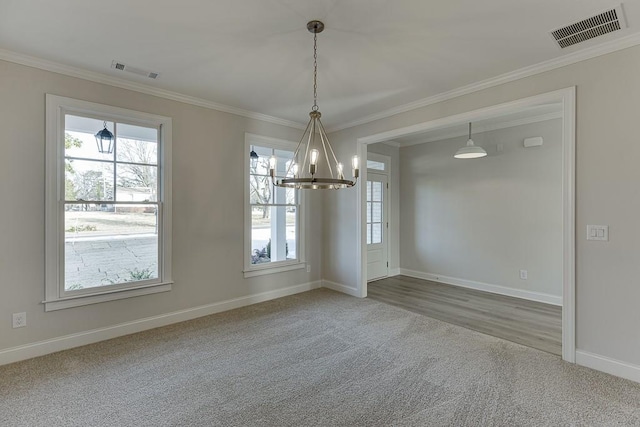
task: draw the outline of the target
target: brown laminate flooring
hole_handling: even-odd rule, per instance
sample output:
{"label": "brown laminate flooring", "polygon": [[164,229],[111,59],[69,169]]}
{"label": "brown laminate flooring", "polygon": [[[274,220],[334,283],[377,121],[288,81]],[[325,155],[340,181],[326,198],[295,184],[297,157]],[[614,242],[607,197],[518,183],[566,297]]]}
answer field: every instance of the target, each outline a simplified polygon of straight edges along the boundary
{"label": "brown laminate flooring", "polygon": [[395,276],[368,283],[368,296],[373,299],[390,304],[437,319],[554,354],[561,355],[561,325],[562,307],[480,291],[404,276]]}

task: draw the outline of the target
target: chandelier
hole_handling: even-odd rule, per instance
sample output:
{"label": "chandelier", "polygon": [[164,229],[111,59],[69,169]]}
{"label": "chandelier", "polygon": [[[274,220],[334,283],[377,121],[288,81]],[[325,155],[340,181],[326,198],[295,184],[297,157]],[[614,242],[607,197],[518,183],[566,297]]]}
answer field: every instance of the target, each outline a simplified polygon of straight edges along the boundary
{"label": "chandelier", "polygon": [[353,187],[359,175],[359,160],[356,154],[351,159],[351,164],[353,180],[345,180],[343,163],[339,162],[330,143],[321,121],[321,115],[317,103],[317,34],[323,32],[324,24],[320,21],[314,20],[307,23],[307,30],[314,34],[314,60],[313,91],[314,101],[310,114],[310,119],[291,160],[288,163],[284,177],[278,178],[276,174],[276,157],[272,155],[269,161],[269,169],[272,182],[274,186],[302,189],[337,189]]}

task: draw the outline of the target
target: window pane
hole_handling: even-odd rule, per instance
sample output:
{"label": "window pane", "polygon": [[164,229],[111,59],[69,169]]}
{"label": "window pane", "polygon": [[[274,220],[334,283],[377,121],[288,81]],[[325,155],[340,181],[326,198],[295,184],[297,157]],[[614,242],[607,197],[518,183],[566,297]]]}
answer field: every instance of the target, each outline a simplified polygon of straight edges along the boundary
{"label": "window pane", "polygon": [[367,201],[371,201],[372,197],[372,183],[371,181],[367,181]]}
{"label": "window pane", "polygon": [[151,166],[117,164],[116,167],[117,179],[116,200],[129,202],[150,201],[157,201],[157,166]]}
{"label": "window pane", "polygon": [[158,163],[157,136],[157,129],[117,123],[117,138],[116,157],[117,161],[137,163],[150,164],[154,165]]}
{"label": "window pane", "polygon": [[269,157],[260,156],[257,160],[253,161],[249,158],[250,164],[250,173],[260,175],[267,176],[269,173]]}
{"label": "window pane", "polygon": [[[265,147],[252,146],[250,150],[252,149],[259,156],[256,162],[250,164],[250,173],[254,174],[265,175],[269,175],[269,159],[272,154],[273,150]],[[251,159],[248,160],[251,162]]]}
{"label": "window pane", "polygon": [[367,202],[367,223],[371,223],[372,219],[371,210],[371,202]]}
{"label": "window pane", "polygon": [[[104,121],[91,118],[69,115],[65,115],[65,157],[78,157],[92,159],[113,160],[113,153],[109,154],[99,152],[95,137],[96,133],[104,129]],[[113,122],[106,122],[108,131],[114,132],[114,126]]]}
{"label": "window pane", "polygon": [[297,200],[298,192],[296,189],[290,188],[286,188],[285,190],[286,194],[286,198],[285,203],[288,204],[293,205],[297,204]]}
{"label": "window pane", "polygon": [[382,220],[382,203],[378,202],[373,202],[372,205],[372,221],[370,222],[381,222]]}
{"label": "window pane", "polygon": [[367,160],[367,168],[369,169],[385,171],[385,165],[383,162],[379,162],[371,160]]}
{"label": "window pane", "polygon": [[250,204],[269,204],[273,203],[273,192],[274,188],[269,177],[265,176],[257,175],[250,175],[249,179],[250,195]]}
{"label": "window pane", "polygon": [[75,290],[158,278],[158,242],[156,206],[115,205],[111,204],[70,204],[65,207],[65,290]]}
{"label": "window pane", "polygon": [[67,159],[65,163],[65,197],[67,201],[84,200],[100,200],[113,201],[113,163],[100,162],[96,161],[73,160]]}
{"label": "window pane", "polygon": [[381,243],[382,239],[382,224],[378,223],[371,224],[372,230],[371,242],[374,244]]}
{"label": "window pane", "polygon": [[382,201],[382,183],[380,182],[373,182],[372,193],[372,200],[375,201]]}
{"label": "window pane", "polygon": [[269,177],[267,177],[256,175],[250,175],[249,183],[250,189],[250,204],[262,205],[275,204],[282,204],[297,205],[297,190],[292,188],[274,187]]}
{"label": "window pane", "polygon": [[[278,150],[274,150],[274,154],[276,157],[276,176],[281,178],[286,176],[292,161],[293,152],[289,151]],[[289,176],[293,175],[289,171]]]}
{"label": "window pane", "polygon": [[371,244],[371,224],[367,224],[367,244]]}
{"label": "window pane", "polygon": [[251,264],[260,264],[297,258],[296,235],[296,207],[292,206],[265,207],[259,206],[252,206],[251,254]]}

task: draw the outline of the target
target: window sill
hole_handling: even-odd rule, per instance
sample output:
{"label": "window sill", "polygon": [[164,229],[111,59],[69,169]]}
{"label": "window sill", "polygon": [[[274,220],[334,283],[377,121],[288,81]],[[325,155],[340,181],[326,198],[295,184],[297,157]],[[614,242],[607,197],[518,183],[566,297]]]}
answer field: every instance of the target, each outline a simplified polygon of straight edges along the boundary
{"label": "window sill", "polygon": [[164,282],[151,285],[114,291],[109,291],[100,293],[62,298],[55,300],[47,301],[43,301],[46,312],[93,304],[98,303],[128,298],[157,293],[171,291],[173,282]]}
{"label": "window sill", "polygon": [[253,277],[277,273],[289,271],[301,269],[305,269],[306,263],[302,262],[295,262],[297,263],[282,265],[270,266],[261,268],[257,268],[252,270],[244,270],[244,278],[248,278]]}

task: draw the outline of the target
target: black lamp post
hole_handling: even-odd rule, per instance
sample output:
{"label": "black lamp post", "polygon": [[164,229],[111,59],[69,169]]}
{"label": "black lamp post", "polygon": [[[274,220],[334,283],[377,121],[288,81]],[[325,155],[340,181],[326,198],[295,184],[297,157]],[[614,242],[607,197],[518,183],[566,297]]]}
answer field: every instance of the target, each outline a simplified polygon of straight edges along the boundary
{"label": "black lamp post", "polygon": [[114,134],[107,129],[106,120],[104,123],[104,129],[99,131],[95,135],[98,151],[101,153],[110,154],[113,152],[114,144]]}

